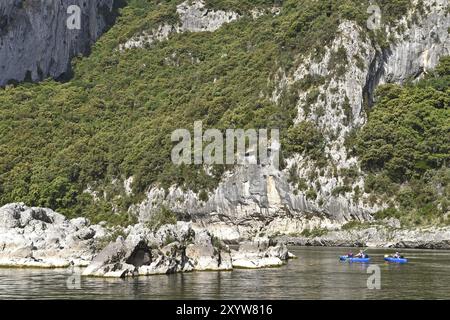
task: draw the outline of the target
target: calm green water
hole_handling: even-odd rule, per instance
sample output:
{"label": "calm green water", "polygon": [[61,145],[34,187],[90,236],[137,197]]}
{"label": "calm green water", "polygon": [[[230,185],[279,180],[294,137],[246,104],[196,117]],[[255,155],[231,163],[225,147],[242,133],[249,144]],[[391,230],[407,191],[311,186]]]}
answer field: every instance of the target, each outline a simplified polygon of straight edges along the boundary
{"label": "calm green water", "polygon": [[381,290],[367,290],[367,265],[353,264],[338,261],[337,257],[347,250],[335,248],[305,248],[293,247],[289,249],[299,258],[291,261],[285,266],[275,269],[253,270],[236,270],[229,272],[198,272],[183,274],[143,277],[132,279],[111,279],[81,278],[80,289],[68,289],[66,281],[71,274],[64,270],[20,269],[0,269],[0,299],[450,299],[450,251],[430,251],[406,250],[402,252],[410,259],[410,263],[403,265],[388,264],[383,262],[383,256],[388,250],[369,250],[373,264],[379,265],[381,273]]}

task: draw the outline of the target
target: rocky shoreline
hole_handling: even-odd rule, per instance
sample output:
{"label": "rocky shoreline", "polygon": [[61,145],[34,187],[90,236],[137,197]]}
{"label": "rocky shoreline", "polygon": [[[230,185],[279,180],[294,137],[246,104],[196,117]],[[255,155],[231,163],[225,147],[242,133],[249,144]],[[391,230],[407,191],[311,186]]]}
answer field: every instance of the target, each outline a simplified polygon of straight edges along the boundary
{"label": "rocky shoreline", "polygon": [[115,237],[115,231],[100,225],[91,225],[86,218],[69,219],[49,209],[28,207],[20,203],[0,207],[0,267],[21,267],[64,268],[72,266],[84,267],[83,276],[114,277],[123,277],[214,270],[231,270],[235,268],[260,268],[281,266],[290,258],[294,257],[283,243],[274,245],[267,237],[242,243],[236,251],[209,233],[206,229],[194,227],[192,223],[180,222],[174,225],[164,225],[154,232],[143,224],[137,224],[121,230],[122,235]]}
{"label": "rocky shoreline", "polygon": [[89,221],[84,218],[68,219],[62,215],[49,209],[39,208],[31,208],[19,203],[13,203],[0,208],[0,266],[9,267],[43,267],[52,268],[74,266],[87,266],[94,257],[101,240],[107,236],[107,230],[99,225],[90,225]]}
{"label": "rocky shoreline", "polygon": [[115,241],[108,244],[93,260],[83,272],[83,276],[118,277],[141,276],[197,271],[228,271],[234,268],[251,268],[251,269],[282,266],[290,258],[294,257],[284,244],[272,245],[270,239],[259,239],[255,241],[245,242],[240,245],[238,250],[234,250],[221,242],[204,229],[194,229],[191,223],[179,222],[174,225],[164,225],[156,231],[152,231],[142,224],[137,224],[128,228],[125,232],[129,235],[125,238],[120,235]]}
{"label": "rocky shoreline", "polygon": [[339,230],[329,231],[323,235],[310,237],[300,236],[278,236],[274,238],[274,243],[283,243],[288,245],[305,246],[347,247],[362,247],[385,248],[420,249],[450,250],[450,227],[434,227],[411,229],[383,225],[374,225],[364,228],[348,230]]}
{"label": "rocky shoreline", "polygon": [[114,277],[145,276],[150,275],[197,271],[224,271],[236,268],[246,268],[255,269],[281,266],[294,257],[288,250],[287,245],[310,246],[360,247],[408,248],[427,249],[450,249],[450,227],[407,230],[400,227],[399,222],[395,220],[384,221],[383,223],[346,230],[327,231],[320,235],[308,236],[279,235],[270,239],[266,237],[257,237],[249,241],[240,242],[236,249],[231,248],[207,230],[189,222],[178,222],[173,225],[164,225],[156,230],[152,230],[142,223],[119,229],[106,228],[103,224],[93,225],[85,218],[68,219],[62,215],[49,209],[28,207],[20,203],[14,203],[0,208],[0,267],[14,267],[65,268],[73,266],[84,267],[83,276]]}

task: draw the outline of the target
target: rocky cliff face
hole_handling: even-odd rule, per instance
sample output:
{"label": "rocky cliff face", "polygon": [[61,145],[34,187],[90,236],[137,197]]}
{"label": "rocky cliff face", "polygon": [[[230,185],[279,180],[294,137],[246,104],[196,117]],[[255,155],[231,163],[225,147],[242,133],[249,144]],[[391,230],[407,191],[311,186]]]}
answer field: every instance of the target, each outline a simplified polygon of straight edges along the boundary
{"label": "rocky cliff face", "polygon": [[445,0],[438,0],[436,1],[424,1],[424,12],[422,16],[418,17],[412,12],[398,23],[399,29],[393,32],[388,30],[396,40],[395,44],[384,52],[384,62],[379,61],[377,69],[371,71],[375,74],[381,74],[380,83],[402,83],[406,80],[419,78],[434,68],[439,61],[440,57],[445,56],[450,54],[450,38],[449,29],[450,23],[449,6],[449,2]]}
{"label": "rocky cliff face", "polygon": [[[217,30],[225,24],[235,21],[243,17],[236,12],[232,11],[214,10],[208,9],[203,1],[185,1],[177,6],[177,12],[179,19],[179,23],[175,25],[167,24],[163,24],[152,30],[145,30],[137,34],[120,46],[120,50],[136,48],[141,48],[147,45],[150,45],[156,41],[166,40],[171,34],[189,32],[213,32]],[[267,13],[260,10],[255,10],[252,14],[253,19]],[[275,7],[271,11],[272,14],[277,14],[279,13]]]}
{"label": "rocky cliff face", "polygon": [[[72,58],[80,54],[87,54],[90,47],[113,21],[115,16],[114,11],[122,1],[114,0],[94,0],[90,1],[78,0],[45,1],[21,0],[2,0],[0,4],[0,86],[12,83],[25,81],[38,81],[49,77],[56,78],[64,78],[70,74],[70,62]],[[81,29],[67,29],[67,21],[70,16],[67,12],[69,5],[77,5],[81,10]]]}
{"label": "rocky cliff face", "polygon": [[273,240],[293,245],[308,246],[323,246],[346,247],[367,247],[390,248],[438,249],[448,250],[450,247],[450,227],[433,227],[414,229],[410,230],[402,228],[400,222],[393,217],[391,220],[378,222],[358,229],[350,230],[334,230],[322,235],[306,237],[304,236],[297,236],[293,237],[284,235]]}
{"label": "rocky cliff face", "polygon": [[[157,188],[149,190],[146,200],[131,209],[145,222],[162,205],[201,224],[223,239],[234,240],[251,237],[261,232],[271,235],[297,233],[305,229],[322,228],[333,228],[353,219],[364,221],[371,220],[371,214],[383,208],[384,203],[369,203],[367,193],[355,197],[355,188],[364,189],[364,175],[359,168],[358,159],[347,154],[344,141],[353,129],[363,126],[366,121],[366,107],[371,107],[375,88],[380,84],[389,82],[400,83],[410,79],[416,79],[437,65],[440,57],[450,54],[448,0],[425,0],[421,12],[418,6],[394,26],[383,26],[379,32],[385,32],[392,41],[389,48],[381,48],[372,42],[363,28],[350,21],[343,21],[334,41],[322,57],[303,57],[299,67],[290,74],[280,71],[277,88],[273,93],[272,99],[276,102],[283,91],[293,88],[308,77],[322,78],[321,85],[297,92],[299,98],[297,121],[310,120],[317,124],[327,139],[326,154],[332,163],[325,168],[318,169],[312,160],[298,156],[288,160],[288,168],[282,172],[270,167],[242,166],[225,176],[223,181],[206,202],[202,201],[192,192],[186,192],[174,187],[167,193]],[[294,170],[299,178],[304,178],[309,188],[313,188],[317,193],[316,199],[309,199],[304,192],[299,192],[288,181],[288,170]],[[335,172],[351,169],[357,172],[358,177],[352,180],[350,191],[334,196],[331,191],[345,184],[345,177]],[[341,55],[342,65],[336,65],[336,55]],[[311,102],[311,95],[316,98]]]}
{"label": "rocky cliff face", "polygon": [[136,35],[120,46],[120,49],[140,48],[146,45],[149,45],[156,41],[166,40],[170,34],[174,33],[193,32],[199,32],[214,31],[221,27],[223,24],[231,22],[239,18],[238,14],[234,12],[216,11],[211,11],[206,9],[204,3],[200,1],[196,1],[192,3],[184,2],[177,6],[177,11],[180,21],[178,25],[164,24],[159,26],[156,30],[144,31],[141,33]]}

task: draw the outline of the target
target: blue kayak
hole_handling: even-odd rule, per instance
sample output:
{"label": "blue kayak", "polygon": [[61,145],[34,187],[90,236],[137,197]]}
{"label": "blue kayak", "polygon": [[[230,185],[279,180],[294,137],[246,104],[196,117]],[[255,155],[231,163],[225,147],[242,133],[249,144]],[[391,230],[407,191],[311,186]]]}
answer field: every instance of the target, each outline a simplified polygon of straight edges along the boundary
{"label": "blue kayak", "polygon": [[360,263],[369,263],[371,258],[350,258],[347,256],[340,256],[340,261],[344,261]]}
{"label": "blue kayak", "polygon": [[397,263],[403,264],[408,262],[408,259],[404,258],[397,258],[389,257],[385,257],[384,260],[388,262]]}

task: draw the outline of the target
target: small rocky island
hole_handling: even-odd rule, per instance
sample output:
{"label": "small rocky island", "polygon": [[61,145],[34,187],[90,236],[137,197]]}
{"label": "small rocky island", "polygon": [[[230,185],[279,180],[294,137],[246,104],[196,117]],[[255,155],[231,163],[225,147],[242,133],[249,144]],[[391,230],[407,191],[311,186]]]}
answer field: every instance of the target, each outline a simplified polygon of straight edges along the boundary
{"label": "small rocky island", "polygon": [[267,238],[261,238],[254,241],[241,243],[238,249],[234,250],[210,234],[207,230],[195,227],[189,222],[178,222],[173,225],[163,225],[157,230],[152,230],[143,224],[136,224],[123,229],[118,228],[114,229],[108,228],[103,224],[93,225],[85,218],[68,219],[50,209],[28,207],[20,203],[13,203],[0,208],[0,266],[13,267],[29,267],[60,268],[72,266],[86,267],[83,272],[83,276],[120,277],[165,274],[181,272],[216,270],[231,270],[235,268],[260,268],[281,266],[290,258],[294,257],[283,243],[275,245]]}

